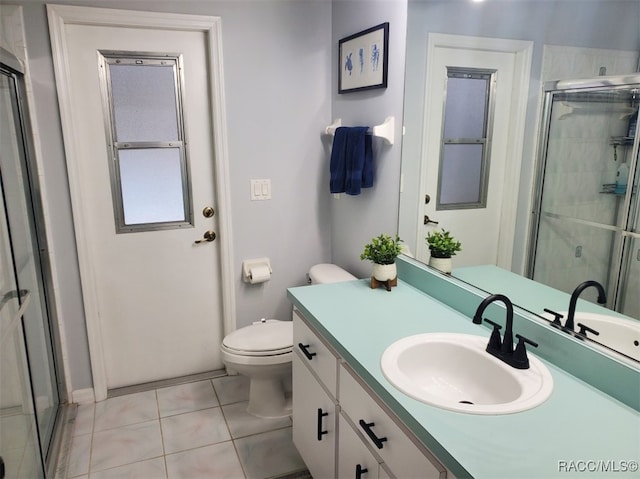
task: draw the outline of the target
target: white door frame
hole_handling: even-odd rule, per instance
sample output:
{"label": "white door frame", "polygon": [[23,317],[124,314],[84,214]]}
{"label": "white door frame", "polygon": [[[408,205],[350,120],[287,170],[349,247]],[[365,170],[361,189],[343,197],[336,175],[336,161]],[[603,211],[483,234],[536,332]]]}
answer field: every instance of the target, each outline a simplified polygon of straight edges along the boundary
{"label": "white door frame", "polygon": [[[428,103],[430,89],[437,74],[430,59],[434,58],[436,48],[453,48],[515,54],[513,89],[511,93],[511,113],[509,121],[510,129],[508,136],[507,157],[516,161],[506,161],[505,169],[503,199],[501,211],[497,266],[510,270],[511,269],[521,167],[523,152],[525,125],[533,47],[533,42],[527,41],[430,33],[428,37],[427,54],[427,66],[425,86],[425,102],[423,122],[423,133],[432,127],[429,112],[431,107]],[[416,243],[419,257],[427,257],[428,252],[421,226],[424,214],[422,204],[418,211],[418,231]],[[423,134],[422,155],[420,178],[420,198],[424,198],[425,188],[426,162],[424,156],[427,149],[426,139],[427,135]]]}
{"label": "white door frame", "polygon": [[102,340],[100,332],[97,290],[88,241],[84,233],[91,213],[80,196],[82,179],[77,164],[79,139],[75,136],[77,120],[71,105],[70,74],[68,68],[68,50],[66,42],[66,26],[71,25],[165,29],[204,33],[208,43],[208,57],[210,68],[210,89],[213,132],[215,182],[220,252],[223,331],[224,336],[236,328],[236,315],[233,264],[230,189],[222,47],[221,17],[206,16],[56,5],[47,5],[57,91],[63,131],[65,152],[68,158],[68,175],[73,211],[85,316],[87,328],[95,401],[106,400],[107,384]]}

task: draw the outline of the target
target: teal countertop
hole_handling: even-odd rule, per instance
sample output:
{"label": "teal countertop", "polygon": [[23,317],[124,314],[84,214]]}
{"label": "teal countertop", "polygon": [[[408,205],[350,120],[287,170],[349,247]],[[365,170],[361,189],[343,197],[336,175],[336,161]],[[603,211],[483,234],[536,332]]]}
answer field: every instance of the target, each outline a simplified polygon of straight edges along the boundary
{"label": "teal countertop", "polygon": [[515,414],[492,416],[466,414],[441,409],[410,398],[396,389],[385,379],[380,367],[380,358],[385,349],[396,340],[415,334],[430,332],[454,332],[488,337],[489,330],[473,324],[469,318],[402,281],[389,293],[384,288],[370,289],[369,279],[347,282],[290,288],[287,295],[308,320],[396,414],[457,478],[467,477],[499,479],[540,478],[584,476],[586,470],[596,469],[590,476],[638,477],[639,472],[620,472],[631,461],[640,461],[640,416],[638,412],[543,360],[553,376],[554,389],[550,398],[543,404],[533,409]]}

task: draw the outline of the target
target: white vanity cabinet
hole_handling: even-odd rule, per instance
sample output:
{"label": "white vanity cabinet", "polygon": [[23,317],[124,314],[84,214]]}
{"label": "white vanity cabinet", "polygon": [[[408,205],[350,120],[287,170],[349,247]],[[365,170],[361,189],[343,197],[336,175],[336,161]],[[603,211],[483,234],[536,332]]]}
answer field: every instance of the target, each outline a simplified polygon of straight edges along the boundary
{"label": "white vanity cabinet", "polygon": [[293,441],[313,477],[319,479],[327,479],[336,477],[337,413],[338,409],[336,397],[337,379],[337,359],[310,329],[302,321],[294,310],[294,353],[292,361],[293,375]]}
{"label": "white vanity cabinet", "polygon": [[427,479],[448,477],[447,471],[423,445],[410,437],[411,435],[368,389],[366,385],[307,325],[298,311],[294,309],[293,406],[293,440],[314,479],[344,478],[349,479]]}

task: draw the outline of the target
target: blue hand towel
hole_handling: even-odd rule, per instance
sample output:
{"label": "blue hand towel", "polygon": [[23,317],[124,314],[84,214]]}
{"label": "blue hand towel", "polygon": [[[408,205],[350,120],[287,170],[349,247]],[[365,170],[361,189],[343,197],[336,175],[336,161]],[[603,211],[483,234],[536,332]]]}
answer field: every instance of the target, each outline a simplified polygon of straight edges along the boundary
{"label": "blue hand towel", "polygon": [[368,127],[340,127],[336,129],[333,143],[330,166],[330,193],[340,193],[345,192],[350,195],[358,195],[363,187],[373,187],[372,137],[367,135]]}

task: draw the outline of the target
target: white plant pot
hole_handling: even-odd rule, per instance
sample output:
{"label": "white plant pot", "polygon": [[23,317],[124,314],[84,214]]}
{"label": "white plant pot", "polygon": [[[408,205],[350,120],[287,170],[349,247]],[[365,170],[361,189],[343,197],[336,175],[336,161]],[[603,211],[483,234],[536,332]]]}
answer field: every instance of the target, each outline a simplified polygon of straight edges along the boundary
{"label": "white plant pot", "polygon": [[445,273],[450,274],[452,270],[452,258],[440,258],[430,257],[429,262],[429,266],[430,266],[440,271]]}
{"label": "white plant pot", "polygon": [[374,263],[373,266],[373,276],[376,280],[381,281],[394,280],[397,276],[397,267],[395,263],[385,265]]}

